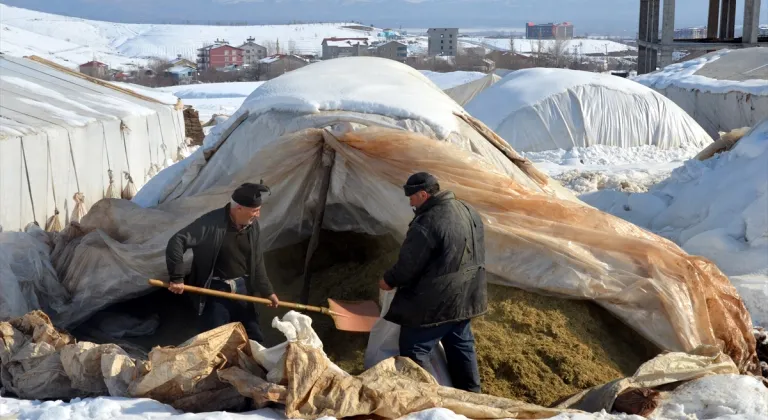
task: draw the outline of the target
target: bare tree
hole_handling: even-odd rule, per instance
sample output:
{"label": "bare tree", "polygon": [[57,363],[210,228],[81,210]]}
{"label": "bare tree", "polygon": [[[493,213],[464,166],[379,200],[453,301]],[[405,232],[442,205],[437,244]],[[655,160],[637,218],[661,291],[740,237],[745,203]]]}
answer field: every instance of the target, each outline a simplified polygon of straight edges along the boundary
{"label": "bare tree", "polygon": [[274,41],[268,40],[269,41],[265,41],[263,45],[266,49],[269,56],[276,54],[277,49],[276,45]]}
{"label": "bare tree", "polygon": [[516,47],[514,38],[510,38],[509,43],[509,52],[512,54],[516,54]]}
{"label": "bare tree", "polygon": [[287,51],[288,54],[298,54],[299,51],[298,51],[296,42],[292,39],[291,38],[288,42],[288,46]]}
{"label": "bare tree", "polygon": [[564,66],[568,48],[569,46],[569,41],[562,36],[558,36],[550,45],[548,49],[548,54],[550,58],[551,63],[554,67],[559,68]]}

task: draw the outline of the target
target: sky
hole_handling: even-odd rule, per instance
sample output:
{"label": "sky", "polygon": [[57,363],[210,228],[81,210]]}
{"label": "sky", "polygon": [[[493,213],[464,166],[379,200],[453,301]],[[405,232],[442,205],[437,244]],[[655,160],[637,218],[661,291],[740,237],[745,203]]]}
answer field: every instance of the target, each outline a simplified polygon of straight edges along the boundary
{"label": "sky", "polygon": [[[0,0],[4,4],[52,13],[91,19],[130,23],[183,23],[187,22],[204,24],[218,22],[246,21],[251,24],[304,22],[313,21],[357,21],[379,27],[406,28],[447,27],[474,28],[523,28],[528,20],[540,23],[569,21],[573,23],[577,34],[606,34],[636,36],[640,0]],[[707,0],[676,0],[676,27],[706,25]],[[738,3],[737,16],[742,17],[743,0]],[[761,14],[761,22],[768,20],[762,17],[768,13],[767,4]],[[736,20],[739,27],[743,17]]]}

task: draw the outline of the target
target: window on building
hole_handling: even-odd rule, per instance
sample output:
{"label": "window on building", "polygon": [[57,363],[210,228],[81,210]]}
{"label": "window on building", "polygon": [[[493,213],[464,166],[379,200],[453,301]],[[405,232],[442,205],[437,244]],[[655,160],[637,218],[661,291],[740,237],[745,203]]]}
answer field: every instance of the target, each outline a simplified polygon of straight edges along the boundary
{"label": "window on building", "polygon": [[444,38],[444,34],[441,34],[441,38]]}
{"label": "window on building", "polygon": [[450,34],[449,37],[452,38],[452,34]]}

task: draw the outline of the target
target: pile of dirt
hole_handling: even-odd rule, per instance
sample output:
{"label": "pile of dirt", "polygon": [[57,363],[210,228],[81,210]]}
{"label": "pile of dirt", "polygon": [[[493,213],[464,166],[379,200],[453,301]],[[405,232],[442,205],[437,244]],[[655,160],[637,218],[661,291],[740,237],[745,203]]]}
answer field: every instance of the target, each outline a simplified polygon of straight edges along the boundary
{"label": "pile of dirt", "polygon": [[659,353],[658,349],[630,328],[626,326],[606,310],[589,301],[568,300],[543,296],[514,288],[489,285],[489,310],[486,315],[473,321],[472,326],[476,341],[483,392],[494,395],[546,406],[582,390],[633,374],[639,366]]}
{"label": "pile of dirt", "polygon": [[185,107],[183,112],[185,127],[185,137],[192,139],[191,145],[195,145],[199,146],[202,145],[205,135],[199,119],[199,114],[193,107]]}

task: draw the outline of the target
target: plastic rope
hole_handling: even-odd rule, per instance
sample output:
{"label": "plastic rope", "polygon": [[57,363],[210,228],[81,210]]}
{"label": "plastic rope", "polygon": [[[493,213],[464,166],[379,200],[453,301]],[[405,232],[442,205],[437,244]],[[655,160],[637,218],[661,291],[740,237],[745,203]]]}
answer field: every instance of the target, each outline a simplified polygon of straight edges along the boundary
{"label": "plastic rope", "polygon": [[156,114],[158,121],[158,125],[162,144],[161,148],[163,149],[164,159],[164,164],[167,159],[168,159],[167,152],[167,146],[164,140],[164,136],[162,130],[161,120],[158,111]]}
{"label": "plastic rope", "polygon": [[65,129],[67,133],[68,141],[70,150],[70,154],[73,165],[74,173],[75,174],[77,189],[79,193],[81,190],[79,182],[79,177],[77,172],[73,149],[71,141],[71,138],[69,130]]}
{"label": "plastic rope", "polygon": [[52,163],[50,149],[50,140],[48,135],[46,132],[47,146],[47,152],[48,166],[50,173],[51,186],[54,202],[55,214],[57,215],[59,214],[58,205],[55,189],[55,183],[53,178]]}
{"label": "plastic rope", "polygon": [[36,218],[36,214],[34,202],[31,185],[31,180],[29,174],[28,166],[26,156],[23,139],[24,138],[20,137],[21,149],[26,175],[29,195],[30,195],[30,199],[33,212],[33,220],[35,225],[39,226]]}
{"label": "plastic rope", "polygon": [[125,154],[128,173],[132,172],[131,171],[130,165],[128,157],[127,144],[125,137],[125,131],[123,130],[130,130],[127,125],[126,126],[122,120],[121,121],[120,126],[120,130],[122,138],[124,145]]}

